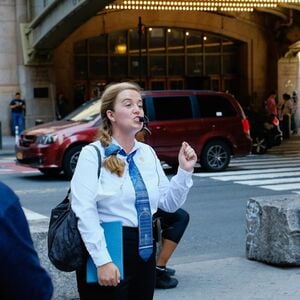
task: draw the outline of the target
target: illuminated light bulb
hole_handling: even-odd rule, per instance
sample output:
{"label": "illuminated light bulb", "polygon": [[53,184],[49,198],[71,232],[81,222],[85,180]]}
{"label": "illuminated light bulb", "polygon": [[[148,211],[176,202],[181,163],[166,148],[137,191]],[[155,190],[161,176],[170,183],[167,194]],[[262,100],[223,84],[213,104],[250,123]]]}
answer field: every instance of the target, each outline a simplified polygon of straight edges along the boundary
{"label": "illuminated light bulb", "polygon": [[285,0],[281,1],[277,0],[239,0],[235,1],[229,0],[222,0],[192,1],[191,0],[185,1],[163,0],[165,1],[153,0],[125,0],[120,3],[106,5],[105,8],[106,10],[113,9],[135,9],[154,10],[158,10],[185,11],[219,11],[231,11],[252,12],[256,8],[277,8],[279,3],[300,3],[300,0]]}

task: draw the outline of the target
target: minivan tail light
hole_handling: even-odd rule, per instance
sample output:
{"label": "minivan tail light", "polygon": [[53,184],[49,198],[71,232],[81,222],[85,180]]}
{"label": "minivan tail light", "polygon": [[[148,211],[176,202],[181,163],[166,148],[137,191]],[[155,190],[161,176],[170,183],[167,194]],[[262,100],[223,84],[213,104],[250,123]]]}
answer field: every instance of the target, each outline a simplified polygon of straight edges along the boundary
{"label": "minivan tail light", "polygon": [[244,133],[248,135],[250,135],[250,125],[248,119],[244,118],[246,119],[242,119],[242,124]]}
{"label": "minivan tail light", "polygon": [[275,115],[274,118],[272,120],[273,125],[278,126],[279,126],[279,120]]}

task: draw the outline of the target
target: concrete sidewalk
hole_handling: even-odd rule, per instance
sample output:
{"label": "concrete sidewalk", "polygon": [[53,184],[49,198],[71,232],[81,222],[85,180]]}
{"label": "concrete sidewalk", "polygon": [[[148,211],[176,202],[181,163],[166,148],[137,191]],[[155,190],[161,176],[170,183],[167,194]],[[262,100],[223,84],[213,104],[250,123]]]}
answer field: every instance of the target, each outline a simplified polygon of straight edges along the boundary
{"label": "concrete sidewalk", "polygon": [[177,288],[168,290],[156,290],[154,300],[161,300],[169,299],[176,300],[181,300],[185,299],[190,300],[198,299],[205,300],[295,300],[300,299],[300,268],[283,268],[275,267],[262,263],[248,260],[243,257],[231,257],[222,259],[172,265],[176,270],[176,277],[179,281]]}

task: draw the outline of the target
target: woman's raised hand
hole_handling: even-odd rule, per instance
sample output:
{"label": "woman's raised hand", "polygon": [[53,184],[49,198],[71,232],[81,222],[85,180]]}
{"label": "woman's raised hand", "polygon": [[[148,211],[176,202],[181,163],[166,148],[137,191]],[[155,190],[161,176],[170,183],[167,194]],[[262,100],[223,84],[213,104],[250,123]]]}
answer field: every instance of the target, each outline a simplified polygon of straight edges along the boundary
{"label": "woman's raised hand", "polygon": [[180,168],[189,172],[192,172],[197,161],[197,156],[194,150],[187,142],[183,142],[178,155],[178,159]]}

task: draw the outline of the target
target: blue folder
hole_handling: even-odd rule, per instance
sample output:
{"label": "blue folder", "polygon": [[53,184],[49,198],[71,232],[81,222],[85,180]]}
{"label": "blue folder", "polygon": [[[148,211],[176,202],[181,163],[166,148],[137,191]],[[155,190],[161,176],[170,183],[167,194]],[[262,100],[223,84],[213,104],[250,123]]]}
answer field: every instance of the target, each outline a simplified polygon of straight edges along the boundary
{"label": "blue folder", "polygon": [[[107,246],[108,250],[113,262],[118,268],[120,272],[121,279],[125,278],[124,277],[123,256],[123,242],[122,223],[117,221],[113,222],[109,222],[101,223],[102,228],[103,228]],[[98,281],[97,274],[97,270],[95,264],[90,256],[87,261],[87,268],[86,277],[87,283],[97,283]]]}

